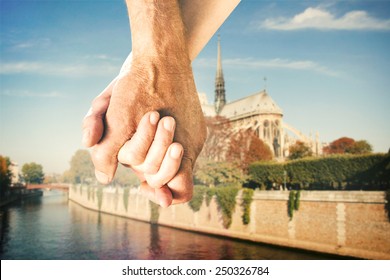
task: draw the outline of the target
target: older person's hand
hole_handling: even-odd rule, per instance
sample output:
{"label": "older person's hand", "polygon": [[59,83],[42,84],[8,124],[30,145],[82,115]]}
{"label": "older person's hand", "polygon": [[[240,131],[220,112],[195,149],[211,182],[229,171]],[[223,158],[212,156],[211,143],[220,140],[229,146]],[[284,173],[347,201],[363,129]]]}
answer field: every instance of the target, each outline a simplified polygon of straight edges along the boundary
{"label": "older person's hand", "polygon": [[[193,78],[186,44],[183,24],[181,20],[179,7],[176,1],[159,3],[158,8],[154,2],[140,3],[133,0],[128,0],[133,39],[133,62],[130,70],[118,78],[113,85],[111,98],[105,119],[104,135],[100,142],[92,148],[92,158],[95,166],[97,179],[103,183],[109,183],[113,178],[118,162],[119,151],[128,140],[132,138],[141,119],[145,113],[155,110],[162,116],[172,116],[176,122],[176,130],[174,140],[184,147],[182,162],[179,171],[174,178],[165,185],[171,193],[173,203],[188,201],[192,196],[192,173],[193,165],[203,146],[206,135],[205,125]],[[162,163],[166,151],[171,143],[163,136],[155,147],[166,147],[158,150],[152,145],[149,152],[153,157],[144,159],[147,163],[144,170],[147,185],[143,185],[144,192],[155,195],[157,189],[161,189],[161,180],[155,180]],[[173,121],[161,119],[165,132],[173,132],[174,128]],[[128,160],[122,152],[119,160],[124,163],[133,166],[132,159]],[[154,25],[154,20],[158,21],[159,25]]]}

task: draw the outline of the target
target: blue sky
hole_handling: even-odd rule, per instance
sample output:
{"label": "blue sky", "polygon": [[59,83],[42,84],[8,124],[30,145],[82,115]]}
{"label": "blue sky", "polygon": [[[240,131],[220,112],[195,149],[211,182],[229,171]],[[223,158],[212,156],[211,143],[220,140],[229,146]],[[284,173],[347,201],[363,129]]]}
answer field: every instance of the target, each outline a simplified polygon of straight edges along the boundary
{"label": "blue sky", "polygon": [[[231,101],[265,89],[263,77],[267,77],[266,87],[268,92],[284,112],[284,121],[306,134],[319,132],[321,141],[328,142],[343,136],[367,140],[377,152],[386,152],[390,147],[389,111],[390,98],[390,1],[257,1],[243,0],[219,31],[221,35],[223,66],[225,78],[227,99]],[[131,49],[131,41],[126,8],[123,0],[98,0],[72,1],[68,0],[24,1],[18,0],[6,1],[0,0],[0,154],[7,156],[21,165],[32,161],[42,164],[45,172],[62,172],[68,168],[70,159],[76,150],[81,148],[81,122],[93,98],[109,83],[119,70],[123,61]],[[192,64],[198,91],[206,93],[210,102],[213,100],[217,37],[213,38]]]}

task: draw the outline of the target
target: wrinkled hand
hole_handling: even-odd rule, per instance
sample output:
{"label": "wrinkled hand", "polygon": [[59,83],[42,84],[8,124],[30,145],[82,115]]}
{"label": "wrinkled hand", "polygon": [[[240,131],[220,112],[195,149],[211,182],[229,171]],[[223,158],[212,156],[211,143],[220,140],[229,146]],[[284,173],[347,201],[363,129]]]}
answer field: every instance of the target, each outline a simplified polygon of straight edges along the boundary
{"label": "wrinkled hand", "polygon": [[[157,197],[156,191],[166,186],[171,193],[174,203],[189,201],[192,195],[192,170],[196,159],[202,148],[206,134],[204,120],[195,87],[190,66],[180,73],[175,73],[157,62],[145,61],[134,61],[131,70],[117,79],[111,86],[113,90],[106,116],[104,135],[102,139],[92,150],[92,157],[96,170],[96,176],[100,182],[107,183],[111,181],[115,173],[118,161],[118,153],[120,157],[119,160],[133,168],[136,164],[118,152],[128,139],[132,138],[143,115],[147,112],[155,110],[159,112],[161,116],[172,116],[176,121],[176,129],[174,141],[180,143],[184,148],[183,158],[179,171],[174,178],[165,185],[149,179],[151,185],[143,184],[142,189],[151,196]],[[164,149],[154,149],[153,144],[149,147],[154,153],[153,159],[145,159],[148,163],[143,170],[145,174],[146,181],[159,171],[165,154]],[[168,147],[172,142],[163,139],[158,146],[164,145]],[[101,101],[111,97],[107,94]],[[92,139],[97,137],[89,135]]]}

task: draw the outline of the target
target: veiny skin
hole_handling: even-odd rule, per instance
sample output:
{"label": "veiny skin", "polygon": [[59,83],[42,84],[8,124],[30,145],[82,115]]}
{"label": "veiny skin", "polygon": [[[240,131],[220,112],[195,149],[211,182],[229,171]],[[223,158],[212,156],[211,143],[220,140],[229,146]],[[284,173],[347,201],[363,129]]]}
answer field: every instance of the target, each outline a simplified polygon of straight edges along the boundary
{"label": "veiny skin", "polygon": [[[174,141],[180,143],[184,148],[183,160],[177,176],[167,184],[172,193],[174,203],[186,202],[192,197],[192,170],[196,159],[202,149],[206,134],[204,119],[191,71],[183,74],[158,74],[163,66],[146,66],[141,62],[134,61],[131,70],[127,75],[120,77],[114,87],[105,120],[105,133],[102,140],[93,148],[92,156],[95,168],[109,176],[105,183],[109,182],[114,174],[117,166],[119,150],[127,140],[133,136],[139,122],[145,113],[155,110],[159,112],[161,117],[166,116],[172,116],[176,122]],[[158,170],[148,170],[152,174]],[[153,69],[153,71],[145,71],[145,69]],[[191,69],[189,65],[187,70]]]}

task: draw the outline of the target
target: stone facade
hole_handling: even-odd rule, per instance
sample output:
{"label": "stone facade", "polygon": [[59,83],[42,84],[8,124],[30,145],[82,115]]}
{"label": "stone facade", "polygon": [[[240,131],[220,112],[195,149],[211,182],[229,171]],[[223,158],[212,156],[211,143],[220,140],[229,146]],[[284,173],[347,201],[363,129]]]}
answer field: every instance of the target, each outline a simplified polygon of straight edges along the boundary
{"label": "stone facade", "polygon": [[215,82],[215,97],[213,105],[208,104],[206,94],[199,94],[199,98],[201,103],[203,112],[206,117],[210,117],[221,116],[229,120],[235,130],[242,130],[250,129],[254,130],[259,138],[269,146],[275,158],[282,160],[289,155],[289,147],[299,141],[303,142],[311,148],[314,155],[322,154],[322,146],[319,141],[318,132],[314,139],[306,136],[298,130],[283,122],[283,114],[282,110],[265,90],[259,92],[229,103],[226,102],[226,96],[225,82],[223,76],[220,41],[218,38],[217,67]]}
{"label": "stone facade", "polygon": [[89,209],[148,222],[157,220],[158,224],[182,229],[277,245],[346,256],[370,259],[390,259],[390,225],[385,208],[385,192],[377,192],[311,191],[301,193],[299,210],[295,212],[292,219],[288,218],[287,207],[289,192],[285,191],[256,191],[251,204],[251,219],[248,225],[243,224],[242,219],[243,210],[241,206],[241,198],[238,194],[231,226],[227,229],[223,226],[222,215],[214,198],[208,207],[205,201],[199,211],[195,212],[186,204],[175,205],[165,209],[159,208],[157,217],[153,217],[149,201],[137,194],[137,188],[125,193],[121,188],[99,188],[75,186],[69,189],[69,199]]}

